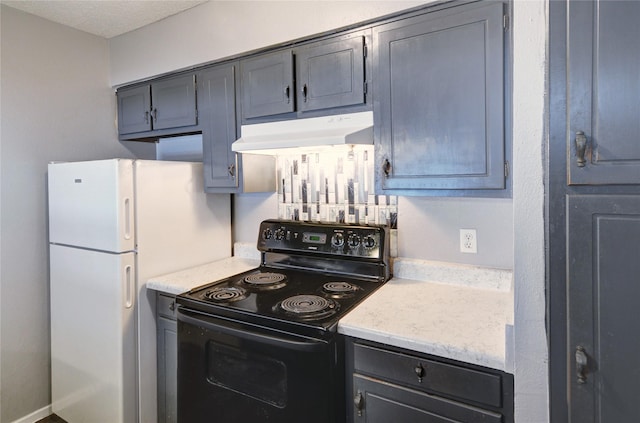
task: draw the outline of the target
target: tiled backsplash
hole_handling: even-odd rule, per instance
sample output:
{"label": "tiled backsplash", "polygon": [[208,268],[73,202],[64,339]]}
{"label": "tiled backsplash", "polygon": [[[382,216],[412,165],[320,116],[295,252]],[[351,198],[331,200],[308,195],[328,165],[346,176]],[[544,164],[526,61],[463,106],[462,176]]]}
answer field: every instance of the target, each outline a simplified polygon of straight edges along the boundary
{"label": "tiled backsplash", "polygon": [[284,219],[367,224],[386,224],[395,229],[397,225],[397,196],[374,195],[374,155],[372,146],[357,146],[352,149],[344,148],[337,148],[304,154],[300,153],[281,155],[277,155],[278,179],[278,217]]}

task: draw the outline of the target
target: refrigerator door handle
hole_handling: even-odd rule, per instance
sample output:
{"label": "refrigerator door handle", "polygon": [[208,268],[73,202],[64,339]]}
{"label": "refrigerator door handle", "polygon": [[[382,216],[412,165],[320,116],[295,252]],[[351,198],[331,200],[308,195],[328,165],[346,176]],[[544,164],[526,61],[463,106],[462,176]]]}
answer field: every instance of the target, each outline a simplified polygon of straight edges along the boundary
{"label": "refrigerator door handle", "polygon": [[124,273],[125,295],[125,308],[130,309],[133,305],[133,295],[134,297],[133,288],[133,281],[132,266],[128,265],[124,267]]}
{"label": "refrigerator door handle", "polygon": [[128,240],[131,239],[131,223],[132,219],[131,212],[131,202],[129,197],[124,197],[124,216],[125,220],[124,225],[124,239]]}

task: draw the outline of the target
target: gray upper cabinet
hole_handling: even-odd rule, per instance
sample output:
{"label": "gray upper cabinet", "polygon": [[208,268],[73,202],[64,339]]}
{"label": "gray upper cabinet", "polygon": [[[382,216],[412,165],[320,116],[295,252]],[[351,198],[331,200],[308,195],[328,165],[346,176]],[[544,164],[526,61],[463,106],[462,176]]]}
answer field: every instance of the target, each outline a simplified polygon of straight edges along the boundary
{"label": "gray upper cabinet", "polygon": [[569,4],[571,24],[568,30],[568,110],[570,122],[567,149],[572,153],[567,159],[570,185],[626,184],[640,184],[640,68],[640,50],[637,45],[640,38],[640,27],[637,20],[640,15],[640,3],[633,1],[603,1],[597,2],[573,1]]}
{"label": "gray upper cabinet", "polygon": [[378,191],[420,195],[426,190],[504,189],[505,185],[504,34],[504,8],[502,3],[482,3],[456,7],[422,15],[373,28],[373,38],[376,49],[373,76],[376,96],[374,107],[376,155],[376,183]]}
{"label": "gray upper cabinet", "polygon": [[242,118],[245,120],[296,112],[304,112],[365,104],[365,38],[362,32],[317,42],[290,49],[281,50],[241,60]]}
{"label": "gray upper cabinet", "polygon": [[233,153],[231,147],[238,135],[238,127],[239,105],[237,101],[237,89],[238,61],[202,69],[198,75],[198,107],[202,132],[203,152],[204,183],[206,192],[215,193],[272,192],[276,189],[275,157]]}
{"label": "gray upper cabinet", "polygon": [[264,116],[293,112],[295,107],[295,90],[293,78],[293,55],[291,50],[286,50],[266,54],[253,58],[241,60],[242,82],[242,108],[243,118],[247,119]]}
{"label": "gray upper cabinet", "polygon": [[205,188],[237,188],[238,184],[237,174],[238,166],[236,155],[231,149],[231,145],[236,139],[237,120],[236,107],[236,86],[235,82],[237,63],[219,66],[204,70],[198,75],[198,109],[201,117],[203,144],[203,157],[205,177]]}
{"label": "gray upper cabinet", "polygon": [[300,49],[296,57],[297,68],[298,102],[298,108],[301,112],[339,107],[365,104],[364,36],[357,36],[351,38],[330,42],[320,42]]}
{"label": "gray upper cabinet", "polygon": [[150,131],[152,127],[150,114],[151,110],[151,98],[149,85],[120,89],[117,91],[118,109],[118,128],[119,134],[127,134]]}
{"label": "gray upper cabinet", "polygon": [[189,74],[158,80],[146,85],[123,88],[117,91],[118,103],[118,127],[119,135],[123,136],[153,131],[165,131],[177,128],[180,133],[186,127],[197,125],[197,120],[195,75]]}

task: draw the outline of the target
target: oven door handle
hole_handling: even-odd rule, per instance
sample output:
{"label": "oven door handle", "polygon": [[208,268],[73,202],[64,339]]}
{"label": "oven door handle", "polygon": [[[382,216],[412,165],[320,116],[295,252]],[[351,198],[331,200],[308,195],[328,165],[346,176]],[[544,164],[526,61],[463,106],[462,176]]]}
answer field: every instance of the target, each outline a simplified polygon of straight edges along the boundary
{"label": "oven door handle", "polygon": [[[217,317],[213,317],[199,313],[193,312],[178,306],[178,320],[188,324],[231,335],[245,340],[258,342],[269,345],[296,351],[312,352],[321,350],[327,347],[327,342],[319,339],[305,338],[305,341],[294,340],[290,335],[283,334],[280,336],[275,336],[246,329],[238,329],[215,322],[218,321],[224,321]],[[248,327],[255,327],[249,323],[234,321]],[[301,339],[301,336],[295,336]]]}

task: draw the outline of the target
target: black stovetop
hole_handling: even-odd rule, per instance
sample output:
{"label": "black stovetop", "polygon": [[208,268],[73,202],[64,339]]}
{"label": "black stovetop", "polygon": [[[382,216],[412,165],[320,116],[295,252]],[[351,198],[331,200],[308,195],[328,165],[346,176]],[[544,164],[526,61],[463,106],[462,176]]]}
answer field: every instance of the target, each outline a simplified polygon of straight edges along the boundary
{"label": "black stovetop", "polygon": [[[177,297],[178,304],[182,307],[198,312],[274,328],[285,331],[301,333],[310,329],[323,332],[335,332],[340,318],[384,283],[389,278],[388,261],[388,237],[385,227],[315,224],[288,221],[268,220],[261,223],[258,247],[262,252],[262,266],[194,289]],[[365,237],[371,245],[364,245]]]}
{"label": "black stovetop", "polygon": [[[341,276],[314,271],[284,269],[265,266],[261,266],[251,270],[192,290],[178,297],[178,304],[200,312],[214,314],[274,327],[279,327],[286,331],[286,326],[294,326],[314,328],[326,331],[335,331],[338,320],[362,300],[383,284],[379,282],[367,279]],[[245,282],[245,277],[270,278],[273,274],[286,276],[283,281],[255,285]]]}

